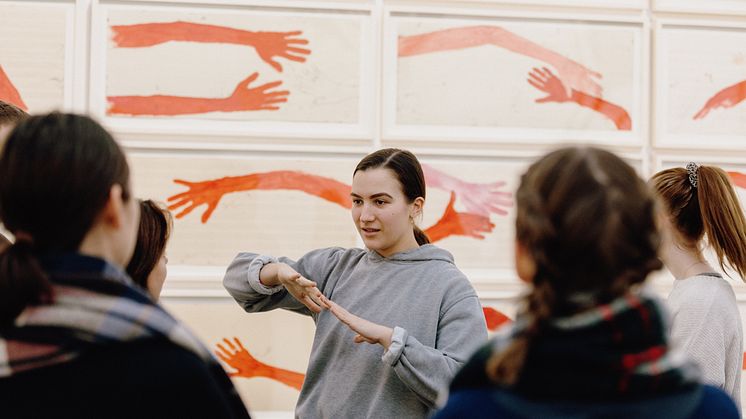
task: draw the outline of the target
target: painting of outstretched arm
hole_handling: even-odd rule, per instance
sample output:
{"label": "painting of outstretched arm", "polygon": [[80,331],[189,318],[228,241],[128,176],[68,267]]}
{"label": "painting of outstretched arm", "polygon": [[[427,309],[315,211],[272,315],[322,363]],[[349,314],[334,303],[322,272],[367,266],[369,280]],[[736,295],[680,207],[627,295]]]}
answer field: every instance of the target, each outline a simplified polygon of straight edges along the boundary
{"label": "painting of outstretched arm", "polygon": [[693,117],[693,119],[701,119],[706,117],[711,110],[721,108],[725,109],[734,107],[746,99],[746,79],[723,89],[719,91],[706,101],[704,105]]}
{"label": "painting of outstretched arm", "polygon": [[263,377],[268,378],[281,383],[297,390],[301,389],[305,377],[304,374],[273,366],[264,363],[253,357],[238,338],[234,337],[232,341],[225,337],[222,343],[217,343],[215,351],[215,355],[235,371],[228,371],[229,376],[246,378]]}
{"label": "painting of outstretched arm", "polygon": [[28,112],[28,108],[17,89],[13,84],[3,69],[1,64],[0,67],[0,100],[10,103]]}
{"label": "painting of outstretched arm", "polygon": [[281,85],[283,81],[276,81],[265,83],[255,87],[249,87],[259,76],[257,72],[239,82],[229,97],[221,98],[199,98],[162,95],[140,96],[111,96],[107,98],[109,102],[108,115],[178,115],[214,112],[262,111],[276,111],[280,109],[280,104],[287,102],[288,90],[272,90]]}
{"label": "painting of outstretched arm", "polygon": [[[105,44],[98,48],[106,65],[101,76],[95,79],[102,81],[93,90],[99,99],[94,102],[98,112],[111,117],[148,118],[155,123],[177,118],[197,120],[291,122],[359,125],[361,121],[361,96],[366,90],[361,82],[361,63],[367,23],[365,16],[334,13],[314,13],[299,11],[197,8],[166,10],[149,6],[102,5],[98,19]],[[240,124],[238,128],[250,130],[252,125]]]}
{"label": "painting of outstretched arm", "polygon": [[282,73],[282,66],[278,59],[279,58],[301,63],[306,61],[306,56],[310,54],[311,50],[307,48],[308,40],[301,37],[303,31],[277,32],[251,31],[222,26],[180,21],[174,22],[158,22],[128,25],[116,25],[111,27],[113,40],[117,47],[125,48],[142,47],[148,47],[171,41],[236,44],[253,47],[261,59],[278,71]]}
{"label": "painting of outstretched arm", "polygon": [[[524,133],[527,137],[540,130],[544,136],[556,136],[558,141],[571,132],[632,131],[636,128],[633,122],[641,102],[641,80],[642,28],[632,25],[628,27],[590,23],[574,25],[533,21],[519,22],[496,19],[477,22],[449,18],[395,17],[397,78],[393,85],[396,96],[395,111],[391,125],[395,136],[398,128],[407,133],[418,133],[431,126],[434,136],[442,126],[458,127],[461,136],[500,137],[500,130],[510,131],[512,140]],[[533,69],[547,69],[551,74],[541,74],[537,86],[524,82]],[[549,94],[546,100],[536,101],[536,88]],[[584,138],[598,141],[599,136],[587,134]],[[579,106],[561,106],[565,102],[575,103]]]}
{"label": "painting of outstretched arm", "polygon": [[548,103],[552,102],[561,103],[572,102],[600,113],[613,122],[617,129],[627,131],[631,129],[631,121],[628,113],[622,107],[580,91],[572,89],[569,95],[566,88],[560,79],[552,73],[550,69],[544,68],[541,69],[535,68],[529,73],[528,83],[537,89],[547,94],[547,96],[535,100],[536,103]]}
{"label": "painting of outstretched arm", "polygon": [[486,45],[493,45],[515,53],[530,57],[552,66],[556,69],[567,88],[580,91],[595,96],[600,96],[602,92],[602,87],[597,81],[602,75],[585,67],[581,64],[499,26],[482,25],[452,28],[416,35],[400,37],[398,43],[398,57],[405,57],[442,51],[466,49]]}
{"label": "painting of outstretched arm", "polygon": [[738,28],[702,28],[671,24],[662,26],[656,49],[659,55],[656,61],[661,63],[658,70],[657,112],[661,117],[656,125],[658,131],[655,141],[657,145],[669,147],[723,148],[742,147],[746,129],[746,107],[741,105],[746,96],[746,30]]}

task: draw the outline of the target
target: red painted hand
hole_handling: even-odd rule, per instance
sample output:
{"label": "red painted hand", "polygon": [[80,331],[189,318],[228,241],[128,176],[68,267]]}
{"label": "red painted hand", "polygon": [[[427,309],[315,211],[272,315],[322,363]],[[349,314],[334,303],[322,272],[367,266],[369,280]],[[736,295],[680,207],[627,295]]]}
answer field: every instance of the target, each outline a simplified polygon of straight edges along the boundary
{"label": "red painted hand", "polygon": [[467,213],[482,216],[489,218],[490,214],[505,215],[509,214],[506,208],[513,206],[512,193],[498,190],[506,185],[501,181],[483,184],[460,181],[452,193],[455,195],[459,202],[463,204],[466,209]]}
{"label": "red painted hand", "polygon": [[223,195],[227,193],[233,192],[237,189],[232,187],[234,178],[222,178],[218,179],[199,182],[190,182],[176,178],[173,182],[189,187],[187,191],[168,197],[167,200],[170,204],[168,208],[173,211],[181,209],[175,218],[181,218],[187,215],[197,207],[203,205],[208,205],[201,218],[201,223],[206,223],[216,208]]}
{"label": "red painted hand", "polygon": [[557,102],[560,103],[567,102],[571,100],[569,93],[561,80],[545,67],[541,68],[543,69],[533,68],[529,74],[528,83],[534,87],[548,94],[548,96],[534,100],[537,103]]}
{"label": "red painted hand", "polygon": [[426,230],[426,234],[430,237],[431,241],[435,242],[449,236],[454,235],[472,237],[478,239],[485,239],[484,233],[488,233],[492,231],[495,226],[488,217],[476,214],[466,213],[459,213],[453,208],[456,196],[455,192],[451,192],[451,197],[448,205],[441,219],[432,227]]}
{"label": "red painted hand", "polygon": [[219,342],[216,346],[215,355],[236,371],[232,372],[228,372],[228,376],[238,376],[246,378],[250,378],[260,376],[266,376],[267,371],[267,366],[254,358],[242,344],[238,338],[234,337],[235,346],[227,337],[223,339],[225,346]]}
{"label": "red painted hand", "polygon": [[304,48],[298,47],[298,45],[307,45],[309,42],[305,39],[296,37],[302,34],[302,31],[294,31],[290,32],[252,32],[250,36],[250,43],[256,50],[261,59],[278,71],[282,73],[282,66],[274,57],[284,58],[296,62],[306,62],[306,56],[310,54],[311,50]]}
{"label": "red painted hand", "polygon": [[238,338],[234,337],[232,342],[226,338],[222,339],[225,345],[218,343],[217,348],[215,352],[216,356],[237,371],[228,372],[228,376],[246,378],[263,377],[270,378],[293,388],[301,390],[305,376],[300,373],[271,366],[263,363],[255,359],[242,344]]}
{"label": "red painted hand", "polygon": [[258,78],[258,73],[254,73],[250,76],[238,83],[231,96],[226,99],[228,111],[270,110],[279,110],[278,104],[287,102],[287,97],[290,92],[286,90],[267,92],[270,90],[282,84],[282,81],[277,81],[264,84],[250,89],[249,85]]}

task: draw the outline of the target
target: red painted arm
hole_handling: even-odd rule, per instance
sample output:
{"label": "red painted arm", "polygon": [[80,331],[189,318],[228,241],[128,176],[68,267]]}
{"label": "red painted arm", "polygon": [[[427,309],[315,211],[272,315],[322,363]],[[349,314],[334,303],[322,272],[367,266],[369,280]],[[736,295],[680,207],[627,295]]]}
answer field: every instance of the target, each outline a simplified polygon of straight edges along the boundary
{"label": "red painted arm", "polygon": [[431,166],[422,163],[422,166],[427,186],[455,193],[458,201],[463,204],[468,213],[480,215],[488,217],[493,213],[500,215],[507,215],[507,208],[512,206],[512,193],[499,190],[505,186],[505,182],[497,182],[482,184],[467,182],[438,170]]}
{"label": "red painted arm", "polygon": [[223,361],[235,370],[234,372],[228,372],[229,376],[235,376],[247,378],[262,377],[269,378],[296,389],[300,390],[302,386],[305,376],[300,373],[267,365],[255,359],[242,344],[238,338],[234,337],[232,342],[226,338],[223,339],[225,346],[219,342],[216,346],[215,354]]}
{"label": "red painted arm", "polygon": [[3,69],[0,65],[0,100],[10,103],[24,110],[24,111],[28,111],[28,107],[23,100],[20,94],[7,75]]}
{"label": "red painted arm", "polygon": [[600,113],[613,122],[618,130],[631,130],[631,121],[629,116],[625,109],[619,106],[604,100],[600,98],[591,96],[574,89],[568,97],[565,87],[560,79],[552,73],[549,69],[545,68],[540,69],[534,68],[529,74],[528,83],[534,87],[546,93],[549,95],[543,98],[536,99],[536,103],[558,102],[556,103],[572,102]]}
{"label": "red painted arm", "polygon": [[501,27],[495,26],[483,25],[453,28],[417,35],[400,37],[398,43],[398,57],[404,57],[443,51],[464,49],[484,45],[492,45],[539,60],[555,68],[563,82],[569,89],[573,89],[597,96],[601,96],[602,88],[594,79],[602,77],[600,73],[592,71],[580,64],[555,52],[517,35]]}
{"label": "red painted arm", "polygon": [[286,102],[290,91],[268,91],[283,83],[279,81],[271,82],[250,89],[248,85],[258,78],[258,73],[255,73],[241,81],[230,96],[226,98],[202,98],[160,95],[144,96],[111,96],[107,98],[109,102],[108,115],[136,115],[169,116],[189,114],[196,114],[220,111],[221,112],[252,111],[266,110],[271,111],[279,110],[279,104]]}
{"label": "red painted arm", "polygon": [[254,32],[222,26],[179,21],[174,22],[166,22],[111,26],[113,42],[119,47],[148,47],[171,41],[182,41],[206,43],[224,43],[250,46],[254,48],[259,56],[276,70],[282,72],[282,67],[275,57],[283,58],[297,62],[305,62],[310,50],[299,46],[308,44],[308,40],[297,37],[303,33],[299,31],[285,32]]}
{"label": "red painted arm", "polygon": [[730,108],[735,106],[741,102],[746,98],[746,80],[744,80],[721,90],[711,97],[705,104],[693,117],[695,120],[704,118],[712,109],[721,108]]}
{"label": "red painted arm", "polygon": [[319,197],[348,209],[351,207],[350,186],[330,178],[294,171],[275,171],[263,173],[256,173],[243,176],[222,178],[198,182],[189,182],[175,178],[175,183],[187,186],[190,190],[168,197],[169,210],[181,210],[175,218],[182,218],[201,205],[208,205],[201,218],[202,223],[206,223],[217,206],[220,200],[225,194],[250,190],[297,190]]}
{"label": "red painted arm", "polygon": [[472,237],[478,239],[484,239],[483,233],[491,232],[495,225],[489,221],[489,217],[475,214],[456,212],[453,206],[455,201],[455,193],[452,191],[449,203],[441,219],[433,226],[425,230],[425,232],[433,243],[450,236],[455,235]]}

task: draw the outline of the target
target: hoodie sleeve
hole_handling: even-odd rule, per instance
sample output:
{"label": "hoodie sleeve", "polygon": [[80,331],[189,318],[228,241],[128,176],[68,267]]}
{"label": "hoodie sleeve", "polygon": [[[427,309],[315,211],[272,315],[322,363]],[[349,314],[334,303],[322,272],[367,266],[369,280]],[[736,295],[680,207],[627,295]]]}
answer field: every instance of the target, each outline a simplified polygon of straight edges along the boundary
{"label": "hoodie sleeve", "polygon": [[223,280],[223,285],[231,296],[248,312],[261,312],[281,308],[311,316],[312,312],[285,290],[284,286],[267,287],[259,282],[259,274],[263,266],[270,263],[281,262],[290,266],[304,277],[317,283],[319,290],[324,293],[330,275],[339,261],[344,252],[343,248],[326,248],[312,251],[295,261],[285,257],[278,258],[250,253],[241,253],[237,255],[228,267]]}
{"label": "hoodie sleeve", "polygon": [[487,341],[487,330],[481,306],[477,296],[473,292],[458,299],[443,310],[439,323],[435,348],[424,345],[402,328],[396,327],[393,334],[392,343],[383,356],[383,362],[392,366],[399,379],[409,388],[427,405],[432,408],[436,407],[436,401],[440,392],[444,391],[456,373],[470,357],[474,351]]}

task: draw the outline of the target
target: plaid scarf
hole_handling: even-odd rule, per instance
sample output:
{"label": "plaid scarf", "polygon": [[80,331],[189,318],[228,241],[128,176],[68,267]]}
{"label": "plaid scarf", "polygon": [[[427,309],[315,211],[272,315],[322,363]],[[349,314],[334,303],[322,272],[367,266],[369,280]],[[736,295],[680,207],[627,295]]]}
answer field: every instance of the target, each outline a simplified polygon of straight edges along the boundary
{"label": "plaid scarf", "polygon": [[[666,312],[657,300],[632,294],[628,294],[607,304],[567,317],[554,319],[532,342],[520,376],[512,391],[531,398],[594,401],[651,397],[693,387],[697,382],[699,370],[680,353],[667,345]],[[512,336],[523,332],[522,326],[529,322],[519,320]]]}
{"label": "plaid scarf", "polygon": [[40,260],[51,281],[53,300],[52,304],[27,307],[17,318],[12,326],[0,329],[0,377],[6,377],[20,372],[68,362],[101,346],[145,339],[161,339],[168,340],[197,355],[208,363],[216,364],[209,352],[196,337],[135,285],[123,271],[102,260],[77,254],[45,255]]}

